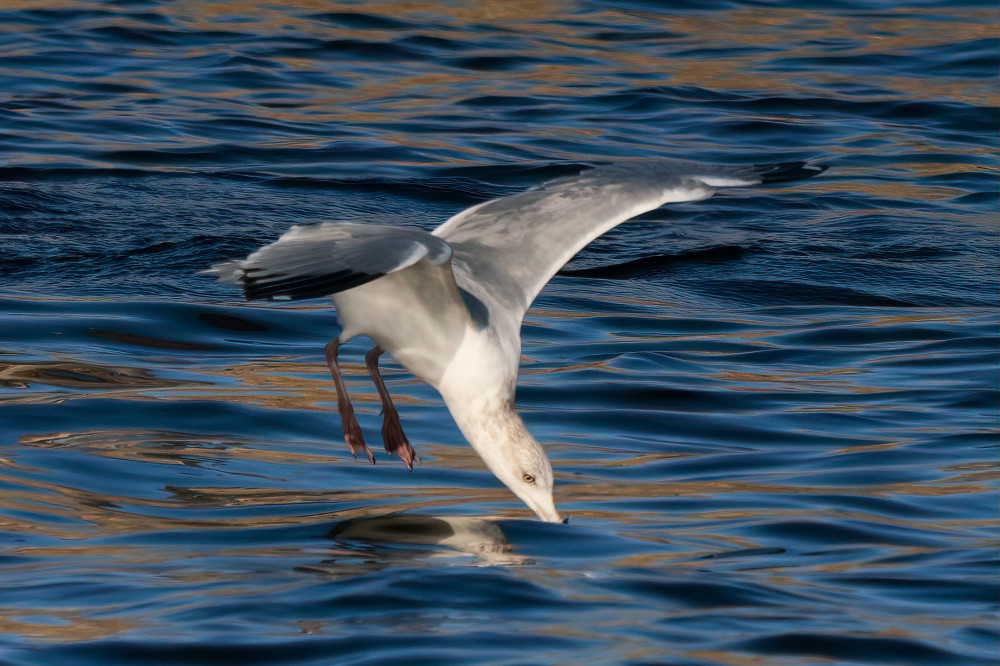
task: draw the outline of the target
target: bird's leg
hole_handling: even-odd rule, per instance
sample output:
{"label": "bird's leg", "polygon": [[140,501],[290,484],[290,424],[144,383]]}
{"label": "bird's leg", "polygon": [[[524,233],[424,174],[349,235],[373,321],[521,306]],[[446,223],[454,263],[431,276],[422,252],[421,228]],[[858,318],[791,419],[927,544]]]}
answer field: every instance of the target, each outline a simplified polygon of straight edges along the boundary
{"label": "bird's leg", "polygon": [[364,441],[361,429],[356,417],[337,362],[337,354],[340,343],[339,339],[334,339],[325,346],[326,359],[337,391],[338,409],[341,419],[345,441],[352,455],[356,458],[358,450],[362,451],[371,463],[375,463],[374,456]]}
{"label": "bird's leg", "polygon": [[381,429],[385,450],[391,454],[395,454],[412,470],[414,460],[420,460],[402,430],[398,415],[378,368],[378,359],[384,350],[376,345],[365,356],[366,365],[382,401],[384,421]]}

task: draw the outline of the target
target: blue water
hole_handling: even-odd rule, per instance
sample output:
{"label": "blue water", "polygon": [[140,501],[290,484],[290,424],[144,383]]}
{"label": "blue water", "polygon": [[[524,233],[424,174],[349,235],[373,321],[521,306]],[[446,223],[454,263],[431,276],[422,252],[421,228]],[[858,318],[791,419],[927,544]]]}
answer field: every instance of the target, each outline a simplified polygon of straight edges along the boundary
{"label": "blue water", "polygon": [[[998,455],[997,20],[995,3],[934,0],[803,2],[560,2],[284,3],[55,0],[4,4],[0,16],[0,658],[4,666],[167,664],[754,664],[995,664],[998,657]],[[411,473],[381,452],[376,467],[352,460],[344,445],[321,349],[338,328],[328,303],[251,304],[198,270],[271,241],[295,222],[345,220],[432,227],[461,209],[597,162],[654,155],[738,164],[809,159],[831,166],[821,177],[788,185],[727,191],[708,201],[665,207],[611,232],[583,252],[542,293],[525,320],[518,407],[554,462],[557,506],[572,517],[569,526],[541,524],[489,473],[463,440],[435,392],[387,361],[386,379],[422,463]],[[370,443],[378,449],[379,401],[362,364],[364,339],[343,347],[347,383]]]}

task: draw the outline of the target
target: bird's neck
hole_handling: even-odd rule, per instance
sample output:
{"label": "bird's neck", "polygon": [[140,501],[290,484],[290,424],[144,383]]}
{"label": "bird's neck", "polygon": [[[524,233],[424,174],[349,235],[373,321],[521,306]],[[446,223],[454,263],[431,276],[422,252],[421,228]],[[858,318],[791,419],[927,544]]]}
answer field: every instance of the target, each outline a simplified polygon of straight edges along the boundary
{"label": "bird's neck", "polygon": [[514,400],[519,352],[519,341],[509,341],[509,348],[505,348],[497,337],[487,330],[478,331],[470,329],[455,354],[438,387],[456,423],[469,443],[494,473],[509,485],[509,474],[503,473],[503,462],[515,457],[530,456],[545,458],[544,452],[529,432],[514,408]]}
{"label": "bird's neck", "polygon": [[491,458],[506,455],[508,450],[523,447],[535,448],[539,446],[527,429],[523,421],[514,409],[513,396],[485,393],[479,393],[450,399],[445,395],[445,400],[460,430],[473,448],[491,469],[495,468]]}

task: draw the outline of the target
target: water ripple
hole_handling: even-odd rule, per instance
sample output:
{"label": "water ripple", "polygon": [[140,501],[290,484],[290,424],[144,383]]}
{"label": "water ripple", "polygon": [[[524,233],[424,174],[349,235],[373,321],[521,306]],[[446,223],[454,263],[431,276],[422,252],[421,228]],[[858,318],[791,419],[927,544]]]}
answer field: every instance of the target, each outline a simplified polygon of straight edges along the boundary
{"label": "water ripple", "polygon": [[[979,1],[696,2],[332,4],[109,2],[85,0],[59,7],[12,3],[0,11],[0,325],[5,343],[0,351],[0,659],[4,664],[399,663],[686,663],[994,664],[997,657],[997,275],[996,7]],[[332,219],[432,227],[465,207],[606,161],[663,155],[732,163],[815,159],[831,165],[822,177],[789,186],[729,191],[710,200],[653,211],[601,238],[575,258],[542,294],[526,318],[518,403],[552,458],[565,526],[539,523],[501,487],[464,442],[435,392],[389,362],[384,373],[423,463],[412,472],[379,451],[375,467],[353,460],[343,444],[321,346],[339,330],[328,303],[252,304],[198,271],[272,240],[293,224]],[[368,439],[377,444],[380,403],[361,362],[365,342],[352,340],[343,349],[346,380]]]}

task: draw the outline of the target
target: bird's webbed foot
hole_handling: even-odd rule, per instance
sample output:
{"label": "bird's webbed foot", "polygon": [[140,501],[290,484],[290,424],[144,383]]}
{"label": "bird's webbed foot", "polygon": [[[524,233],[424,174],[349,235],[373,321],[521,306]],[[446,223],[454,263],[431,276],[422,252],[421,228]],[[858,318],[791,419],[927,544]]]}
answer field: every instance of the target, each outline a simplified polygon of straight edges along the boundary
{"label": "bird's webbed foot", "polygon": [[378,366],[378,358],[384,351],[377,345],[367,353],[365,359],[367,367],[382,401],[383,423],[381,431],[385,450],[391,454],[398,456],[411,471],[414,461],[420,460],[404,433],[396,410],[379,371]]}
{"label": "bird's webbed foot", "polygon": [[340,343],[338,338],[325,345],[325,352],[327,363],[337,390],[338,408],[342,424],[344,438],[350,452],[356,459],[359,451],[363,453],[371,463],[375,464],[375,457],[364,441],[362,431],[355,415],[353,406],[348,395],[337,361],[337,351]]}

